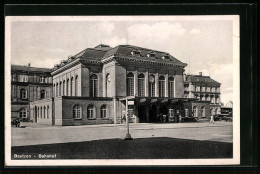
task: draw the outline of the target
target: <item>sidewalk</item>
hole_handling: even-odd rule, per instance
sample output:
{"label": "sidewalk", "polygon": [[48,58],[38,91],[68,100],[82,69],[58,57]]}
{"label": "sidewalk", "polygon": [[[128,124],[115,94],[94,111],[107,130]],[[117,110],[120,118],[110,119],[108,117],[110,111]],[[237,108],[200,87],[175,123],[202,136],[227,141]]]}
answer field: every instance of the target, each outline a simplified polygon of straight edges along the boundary
{"label": "sidewalk", "polygon": [[[138,130],[142,130],[157,129],[157,128],[162,129],[183,128],[191,128],[210,127],[216,127],[229,126],[233,125],[233,122],[216,121],[215,124],[211,124],[208,122],[192,122],[172,123],[131,123],[129,124],[130,128]],[[107,127],[124,127],[127,125],[125,124],[108,124],[90,125],[70,126],[61,126],[53,125],[55,126],[28,122],[22,122],[20,123],[22,128],[39,129],[68,129],[87,128]]]}

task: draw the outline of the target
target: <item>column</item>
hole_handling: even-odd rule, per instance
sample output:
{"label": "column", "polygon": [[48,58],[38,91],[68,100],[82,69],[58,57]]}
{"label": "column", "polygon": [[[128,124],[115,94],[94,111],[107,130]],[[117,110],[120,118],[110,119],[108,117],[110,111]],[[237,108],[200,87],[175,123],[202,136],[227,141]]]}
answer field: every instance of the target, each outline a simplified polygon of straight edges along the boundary
{"label": "column", "polygon": [[114,119],[114,124],[116,124],[116,114],[117,116],[116,112],[117,112],[116,99],[117,98],[113,97],[113,105]]}
{"label": "column", "polygon": [[158,69],[155,75],[155,97],[159,97],[159,76]]}

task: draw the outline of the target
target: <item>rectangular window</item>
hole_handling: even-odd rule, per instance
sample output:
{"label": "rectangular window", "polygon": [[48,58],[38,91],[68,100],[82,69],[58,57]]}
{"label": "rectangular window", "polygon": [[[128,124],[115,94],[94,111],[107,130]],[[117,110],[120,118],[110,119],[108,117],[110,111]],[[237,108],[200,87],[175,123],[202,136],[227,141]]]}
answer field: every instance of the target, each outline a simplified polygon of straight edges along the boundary
{"label": "rectangular window", "polygon": [[40,83],[47,83],[47,77],[45,76],[40,76]]}
{"label": "rectangular window", "polygon": [[174,117],[174,110],[173,109],[169,109],[169,117]]}

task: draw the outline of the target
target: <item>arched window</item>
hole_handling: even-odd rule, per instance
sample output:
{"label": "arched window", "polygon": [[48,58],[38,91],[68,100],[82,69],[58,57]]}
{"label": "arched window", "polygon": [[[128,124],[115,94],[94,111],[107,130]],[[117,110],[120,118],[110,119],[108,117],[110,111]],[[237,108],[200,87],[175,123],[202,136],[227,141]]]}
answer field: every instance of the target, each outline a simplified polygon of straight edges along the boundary
{"label": "arched window", "polygon": [[62,88],[63,86],[61,81],[59,86],[60,86],[59,92],[59,96],[62,96]]}
{"label": "arched window", "polygon": [[66,94],[66,88],[65,90],[66,83],[64,79],[63,84],[63,94],[61,95],[65,96]]}
{"label": "arched window", "polygon": [[71,87],[70,85],[71,92],[71,96],[75,95],[74,94],[74,80],[72,76],[71,81]]}
{"label": "arched window", "polygon": [[138,77],[138,95],[141,96],[145,96],[145,78],[144,74],[139,74]]}
{"label": "arched window", "polygon": [[111,97],[111,81],[110,83],[111,79],[110,74],[107,74],[106,79],[106,95],[107,97]]}
{"label": "arched window", "polygon": [[201,108],[201,117],[205,117],[205,107],[203,105]]}
{"label": "arched window", "polygon": [[47,106],[47,119],[49,119],[49,106]]}
{"label": "arched window", "polygon": [[172,98],[174,97],[174,78],[173,77],[169,77],[168,82],[168,92],[169,92],[168,96]]}
{"label": "arched window", "polygon": [[152,75],[150,75],[149,78],[149,96],[151,97],[155,97],[155,77]]}
{"label": "arched window", "polygon": [[98,97],[98,79],[97,75],[94,74],[90,76],[90,96],[93,97]]}
{"label": "arched window", "polygon": [[82,107],[79,105],[75,105],[73,108],[73,118],[76,119],[81,119],[82,117]]}
{"label": "arched window", "polygon": [[187,108],[185,108],[185,117],[188,117],[189,115],[189,109]]}
{"label": "arched window", "polygon": [[56,83],[56,96],[58,96],[59,92],[59,85],[60,84]]}
{"label": "arched window", "polygon": [[27,109],[25,108],[21,108],[20,113],[20,118],[27,118]]}
{"label": "arched window", "polygon": [[20,98],[23,99],[27,99],[27,91],[26,90],[22,88],[20,91]]}
{"label": "arched window", "polygon": [[197,107],[195,105],[193,108],[193,116],[196,117],[197,117]]}
{"label": "arched window", "polygon": [[165,97],[165,77],[164,76],[160,76],[159,79],[159,97]]}
{"label": "arched window", "polygon": [[87,109],[87,118],[95,118],[96,117],[96,113],[95,108],[93,105],[89,105]]}
{"label": "arched window", "polygon": [[41,106],[40,111],[41,116],[40,116],[42,119],[43,113],[42,112],[43,110]]}
{"label": "arched window", "polygon": [[46,98],[46,91],[45,90],[41,90],[40,95],[41,100],[42,99]]}
{"label": "arched window", "polygon": [[169,108],[169,117],[174,117],[174,108]]}
{"label": "arched window", "polygon": [[44,105],[44,113],[43,118],[47,117],[46,116],[46,107]]}
{"label": "arched window", "polygon": [[106,105],[102,105],[101,108],[101,118],[106,118],[107,116],[107,109]]}
{"label": "arched window", "polygon": [[127,96],[134,96],[134,74],[130,72],[130,73],[127,74]]}
{"label": "arched window", "polygon": [[75,79],[75,96],[78,96],[78,74]]}
{"label": "arched window", "polygon": [[67,79],[66,90],[66,95],[69,96],[69,79]]}
{"label": "arched window", "polygon": [[37,115],[39,119],[40,117],[40,110],[38,106],[37,112],[38,110],[38,114]]}

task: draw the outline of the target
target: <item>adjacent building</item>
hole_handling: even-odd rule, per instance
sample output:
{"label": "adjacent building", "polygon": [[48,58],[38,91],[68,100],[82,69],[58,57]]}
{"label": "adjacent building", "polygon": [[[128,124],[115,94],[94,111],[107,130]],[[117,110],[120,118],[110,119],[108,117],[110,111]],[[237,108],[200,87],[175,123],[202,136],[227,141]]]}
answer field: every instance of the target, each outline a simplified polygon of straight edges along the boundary
{"label": "adjacent building", "polygon": [[[195,98],[199,100],[193,103],[192,109],[195,117],[200,115],[204,117],[206,116],[204,115],[215,115],[220,114],[221,108],[220,110],[221,105],[220,94],[220,88],[221,84],[208,76],[203,76],[201,71],[198,75],[184,75],[184,97],[187,98]],[[206,107],[209,107],[209,111],[208,113],[204,112]]]}
{"label": "adjacent building", "polygon": [[30,118],[30,105],[29,103],[34,101],[52,97],[52,82],[51,69],[31,67],[30,65],[26,66],[15,65],[11,65],[11,115],[12,119],[17,118]]}

